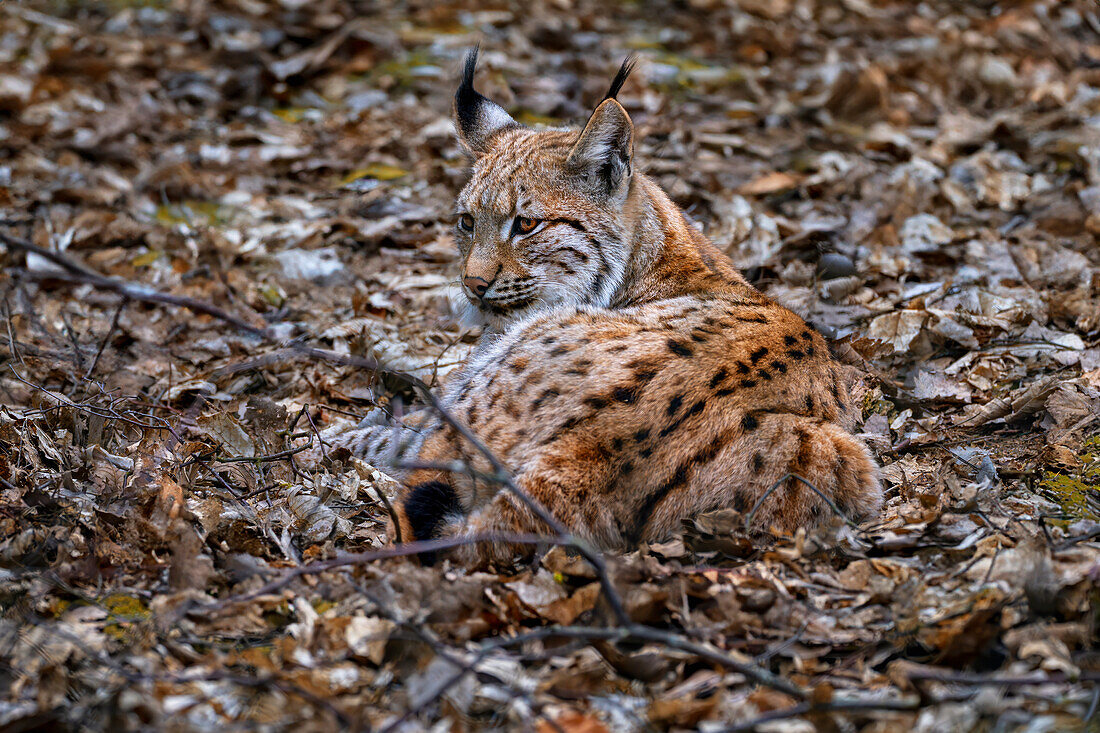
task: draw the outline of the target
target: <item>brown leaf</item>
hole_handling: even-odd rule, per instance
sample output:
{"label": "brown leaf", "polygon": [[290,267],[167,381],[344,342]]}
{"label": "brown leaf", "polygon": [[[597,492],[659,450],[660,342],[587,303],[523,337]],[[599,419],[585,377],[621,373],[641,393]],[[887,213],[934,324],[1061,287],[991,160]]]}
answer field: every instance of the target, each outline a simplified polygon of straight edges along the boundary
{"label": "brown leaf", "polygon": [[553,733],[560,730],[566,733],[609,733],[609,729],[597,718],[577,711],[569,710],[556,717],[553,725],[545,720],[540,720],[537,727],[538,733]]}
{"label": "brown leaf", "polygon": [[774,171],[756,178],[736,189],[740,194],[754,196],[771,194],[797,187],[801,181],[801,177],[791,173],[779,171]]}
{"label": "brown leaf", "polygon": [[171,556],[168,575],[169,587],[177,591],[191,589],[204,589],[214,572],[213,561],[209,556],[203,554],[204,544],[196,531],[185,521],[178,519],[173,524],[173,535],[170,541]]}

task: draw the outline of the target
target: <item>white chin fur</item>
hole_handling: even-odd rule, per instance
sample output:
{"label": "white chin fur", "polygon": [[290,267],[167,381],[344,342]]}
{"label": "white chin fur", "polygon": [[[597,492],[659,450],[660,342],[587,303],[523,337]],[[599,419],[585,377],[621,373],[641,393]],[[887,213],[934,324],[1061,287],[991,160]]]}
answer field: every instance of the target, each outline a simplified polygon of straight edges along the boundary
{"label": "white chin fur", "polygon": [[570,306],[568,303],[557,303],[539,302],[517,310],[505,317],[480,309],[468,299],[462,289],[456,286],[451,288],[448,293],[451,309],[461,327],[471,329],[481,327],[484,333],[502,333],[515,323],[527,321],[544,314],[548,311]]}
{"label": "white chin fur", "polygon": [[451,311],[460,327],[467,329],[494,327],[490,315],[480,310],[467,298],[461,287],[456,285],[448,289],[448,299]]}

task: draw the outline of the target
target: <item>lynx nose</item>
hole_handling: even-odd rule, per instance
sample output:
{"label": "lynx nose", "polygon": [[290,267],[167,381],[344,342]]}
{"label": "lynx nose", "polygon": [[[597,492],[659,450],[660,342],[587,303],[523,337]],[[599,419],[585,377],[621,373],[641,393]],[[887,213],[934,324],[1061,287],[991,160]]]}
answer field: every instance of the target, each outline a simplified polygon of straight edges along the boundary
{"label": "lynx nose", "polygon": [[463,280],[465,287],[479,298],[483,297],[491,284],[482,278],[474,276],[466,276]]}

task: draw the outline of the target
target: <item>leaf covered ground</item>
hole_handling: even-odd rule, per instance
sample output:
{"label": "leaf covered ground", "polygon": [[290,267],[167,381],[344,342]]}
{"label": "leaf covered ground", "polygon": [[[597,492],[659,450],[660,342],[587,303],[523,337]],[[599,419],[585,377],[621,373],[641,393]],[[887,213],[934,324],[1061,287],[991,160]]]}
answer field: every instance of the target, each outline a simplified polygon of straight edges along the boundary
{"label": "leaf covered ground", "polygon": [[[0,729],[191,729],[680,730],[1043,731],[1085,729],[1100,700],[1100,154],[1100,12],[1094,2],[830,0],[474,3],[215,0],[0,3],[0,233],[0,471]],[[759,287],[810,320],[865,372],[863,433],[882,463],[886,505],[878,522],[750,542],[733,510],[696,517],[671,541],[605,560],[636,634],[622,639],[592,566],[559,546],[533,564],[493,573],[379,557],[395,485],[384,471],[335,453],[313,466],[300,459],[331,433],[414,401],[403,382],[333,358],[348,354],[437,383],[467,355],[477,336],[456,319],[450,207],[466,170],[447,117],[461,51],[481,40],[480,88],[527,124],[581,122],[628,51],[643,59],[620,98],[638,125],[640,163]],[[131,285],[123,295],[11,242],[25,241]],[[263,333],[146,296],[152,291],[214,305]],[[746,677],[745,669],[768,671],[800,694]]]}

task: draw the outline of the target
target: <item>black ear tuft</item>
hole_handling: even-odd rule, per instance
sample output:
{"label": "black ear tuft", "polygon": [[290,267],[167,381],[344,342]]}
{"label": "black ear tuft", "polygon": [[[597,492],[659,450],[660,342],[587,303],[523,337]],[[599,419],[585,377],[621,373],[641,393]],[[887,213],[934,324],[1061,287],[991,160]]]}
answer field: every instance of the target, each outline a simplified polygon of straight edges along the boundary
{"label": "black ear tuft", "polygon": [[508,114],[505,110],[476,91],[473,86],[479,52],[479,45],[466,52],[461,82],[455,94],[454,113],[457,130],[460,140],[468,152],[475,156],[488,152],[493,136],[498,132],[505,129],[519,126]]}
{"label": "black ear tuft", "polygon": [[474,75],[476,70],[480,47],[480,42],[466,52],[464,63],[463,77],[461,86],[472,91]]}
{"label": "black ear tuft", "polygon": [[[631,53],[623,62],[618,71],[607,93],[604,98],[604,102],[608,99],[615,99],[628,77],[635,67],[637,62],[637,54]],[[476,57],[476,48],[475,50],[475,59]]]}
{"label": "black ear tuft", "polygon": [[473,83],[479,54],[480,44],[477,44],[466,52],[461,82],[455,94],[455,114],[462,129],[471,129],[476,123],[478,109],[484,97],[474,89]]}

